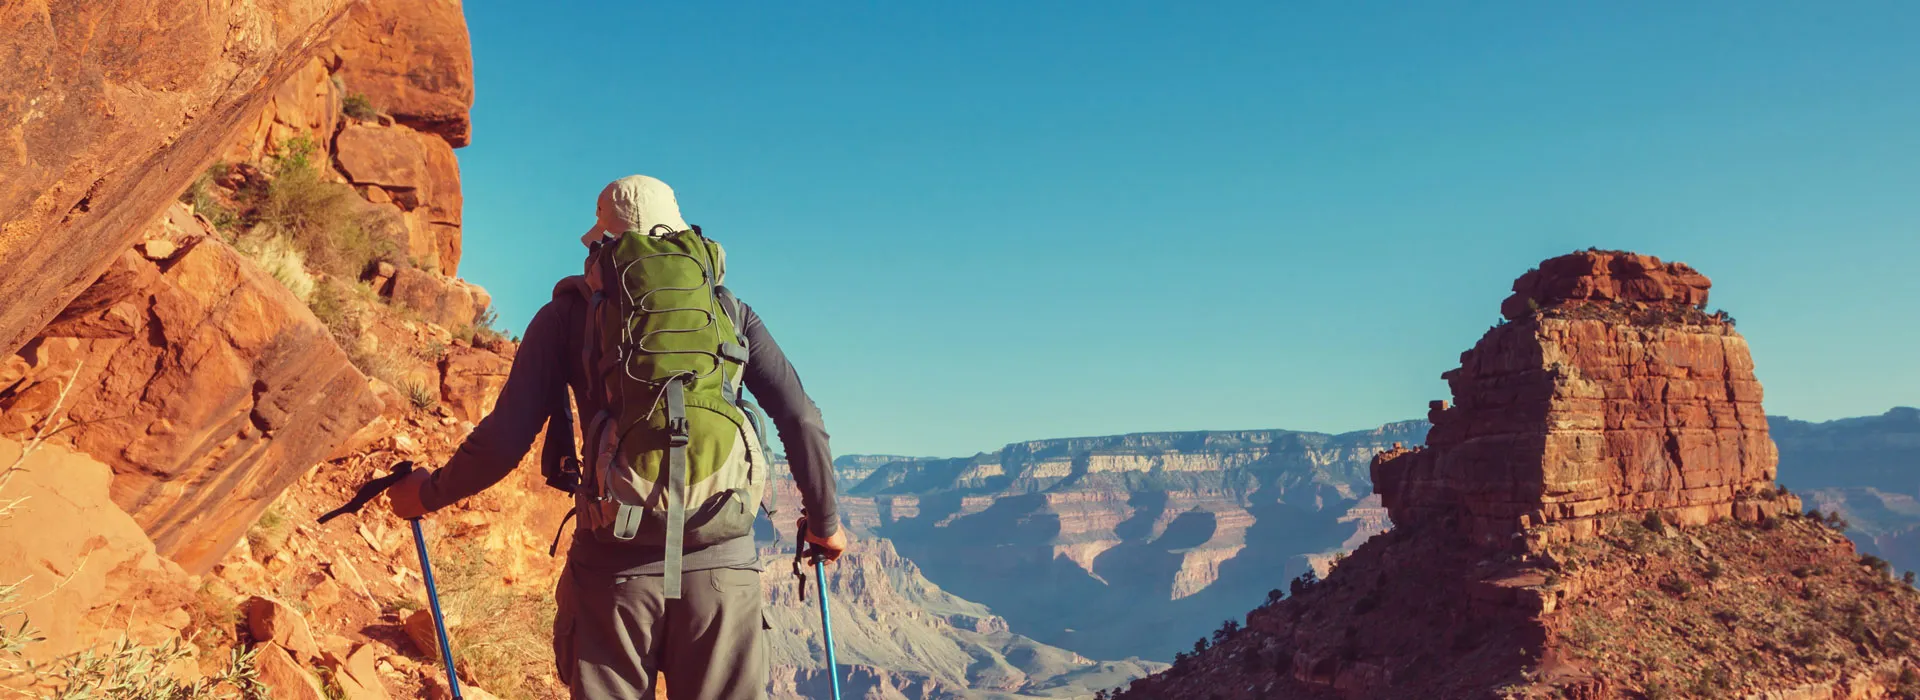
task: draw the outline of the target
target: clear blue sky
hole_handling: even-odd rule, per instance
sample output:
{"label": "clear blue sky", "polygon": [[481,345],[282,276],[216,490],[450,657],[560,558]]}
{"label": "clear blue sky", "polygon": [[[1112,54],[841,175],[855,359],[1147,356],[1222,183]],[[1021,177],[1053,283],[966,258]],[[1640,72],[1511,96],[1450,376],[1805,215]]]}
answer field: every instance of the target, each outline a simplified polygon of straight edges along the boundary
{"label": "clear blue sky", "polygon": [[1153,430],[1271,427],[1345,431],[1423,415],[1427,400],[1449,395],[1439,377],[1492,323],[1513,278],[1543,258],[1594,245],[1691,262],[1714,279],[1713,306],[1732,312],[1752,344],[1771,413],[1822,420],[1920,403],[1920,50],[1920,5],[1901,3],[1190,3],[1093,2],[823,3],[522,3],[469,0],[477,79],[473,145],[460,151],[466,197],[464,276],[491,289],[505,326],[521,329],[560,276],[577,271],[597,189],[619,175],[650,173],[675,186],[686,218],[729,246],[730,284],[765,317],[825,413],[837,451],[964,455],[1024,439]]}

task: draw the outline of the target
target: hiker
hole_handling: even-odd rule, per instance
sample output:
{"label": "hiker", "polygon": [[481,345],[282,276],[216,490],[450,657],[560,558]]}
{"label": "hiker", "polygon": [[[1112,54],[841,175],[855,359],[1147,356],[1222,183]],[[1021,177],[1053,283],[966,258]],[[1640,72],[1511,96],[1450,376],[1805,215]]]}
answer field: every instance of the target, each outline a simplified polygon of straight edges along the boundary
{"label": "hiker", "polygon": [[[441,470],[415,470],[388,492],[393,513],[407,519],[444,507],[498,483],[520,462],[543,424],[548,426],[541,464],[550,484],[575,491],[578,520],[557,589],[554,646],[558,672],[575,698],[652,698],[656,670],[663,673],[671,700],[742,700],[765,697],[770,671],[757,548],[751,532],[772,467],[754,407],[739,396],[741,385],[763,404],[784,445],[805,511],[797,529],[831,561],[848,547],[836,515],[830,450],[821,415],[760,317],[723,287],[725,251],[682,220],[672,190],[658,179],[637,175],[616,180],[600,192],[596,224],[580,240],[589,250],[587,275],[564,278],[530,322],[496,406],[478,425]],[[584,461],[576,461],[568,388],[586,428]]]}

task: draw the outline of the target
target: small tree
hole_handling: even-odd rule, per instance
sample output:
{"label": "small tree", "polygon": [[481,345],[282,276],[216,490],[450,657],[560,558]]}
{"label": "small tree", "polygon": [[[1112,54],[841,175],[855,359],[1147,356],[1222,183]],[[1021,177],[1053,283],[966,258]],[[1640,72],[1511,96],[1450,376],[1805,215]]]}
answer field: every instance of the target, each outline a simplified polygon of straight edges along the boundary
{"label": "small tree", "polygon": [[1224,642],[1240,629],[1240,625],[1237,620],[1229,619],[1223,622],[1222,626],[1212,634],[1213,643],[1217,645]]}
{"label": "small tree", "polygon": [[1294,579],[1289,586],[1290,595],[1294,596],[1298,596],[1318,584],[1320,580],[1315,572],[1310,569]]}

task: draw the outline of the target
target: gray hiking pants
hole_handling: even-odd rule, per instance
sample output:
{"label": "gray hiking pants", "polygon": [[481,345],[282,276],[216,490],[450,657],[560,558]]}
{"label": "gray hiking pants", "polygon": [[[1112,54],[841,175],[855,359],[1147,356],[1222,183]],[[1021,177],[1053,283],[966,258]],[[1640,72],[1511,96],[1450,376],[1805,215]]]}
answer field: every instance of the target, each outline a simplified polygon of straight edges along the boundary
{"label": "gray hiking pants", "polygon": [[668,700],[758,700],[767,696],[770,670],[759,572],[743,569],[712,569],[683,573],[681,599],[663,599],[661,575],[606,576],[578,570],[569,564],[557,585],[554,648],[559,675],[575,700],[652,700],[656,670],[665,674]]}

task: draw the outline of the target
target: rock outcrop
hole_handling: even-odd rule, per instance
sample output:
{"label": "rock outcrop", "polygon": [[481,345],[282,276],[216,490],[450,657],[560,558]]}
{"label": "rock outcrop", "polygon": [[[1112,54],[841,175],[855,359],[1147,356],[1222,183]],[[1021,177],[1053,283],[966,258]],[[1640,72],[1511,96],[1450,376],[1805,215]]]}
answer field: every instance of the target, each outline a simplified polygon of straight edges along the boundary
{"label": "rock outcrop", "polygon": [[[108,493],[112,472],[106,465],[58,444],[0,439],[0,520],[0,581],[19,586],[18,599],[3,601],[9,630],[27,624],[42,640],[23,649],[26,660],[42,664],[88,648],[104,635],[124,633],[136,643],[153,644],[178,637],[191,620],[183,608],[195,595],[190,577],[178,565],[156,552],[138,525],[115,505]],[[0,687],[9,687],[9,679],[0,677]]]}
{"label": "rock outcrop", "polygon": [[260,110],[276,87],[318,53],[349,0],[281,0],[190,2],[51,0],[0,5],[0,51],[8,67],[0,73],[0,299],[0,354],[21,347],[108,267],[112,260],[221,152],[237,127]]}
{"label": "rock outcrop", "polygon": [[[6,626],[3,688],[88,692],[62,668],[103,681],[203,681],[241,647],[252,646],[255,671],[274,697],[413,697],[431,693],[431,669],[388,645],[377,628],[391,602],[419,592],[412,554],[385,526],[316,528],[310,519],[396,455],[442,460],[493,400],[514,347],[487,327],[486,292],[457,279],[462,201],[454,149],[470,140],[471,59],[459,3],[319,0],[147,4],[53,0],[0,5],[0,263],[0,428],[0,611]],[[564,511],[538,499],[488,497],[445,513],[439,526],[460,528],[491,570],[449,577],[473,609],[551,585],[541,534],[490,532],[485,524],[506,516],[552,528]],[[142,666],[138,680],[73,655],[104,650]],[[518,690],[552,697],[554,683],[513,667]],[[407,279],[406,299],[392,299],[395,278]],[[22,673],[17,657],[46,664]]]}
{"label": "rock outcrop", "polygon": [[1659,510],[1686,524],[1736,516],[1751,520],[1782,509],[1759,496],[1771,490],[1777,463],[1748,346],[1723,316],[1704,313],[1709,280],[1686,265],[1633,254],[1588,251],[1552,259],[1519,278],[1502,309],[1508,319],[1461,356],[1461,367],[1443,374],[1454,394],[1454,405],[1434,402],[1426,448],[1382,454],[1372,467],[1374,485],[1397,524],[1449,521],[1480,541],[1493,542],[1544,524],[1572,537],[1591,533],[1597,514]]}
{"label": "rock outcrop", "polygon": [[333,59],[344,82],[403,125],[440,136],[453,147],[467,146],[472,138],[468,113],[474,98],[471,50],[463,11],[459,0],[428,0],[421,2],[368,2],[355,6],[333,47]]}
{"label": "rock outcrop", "polygon": [[177,206],[145,234],[148,240],[166,242],[148,250],[172,250],[161,260],[130,248],[21,352],[17,378],[0,389],[0,432],[19,438],[63,416],[69,423],[60,436],[114,469],[114,499],[145,528],[160,552],[193,572],[204,572],[232,546],[278,493],[381,411],[366,381],[303,301]]}

